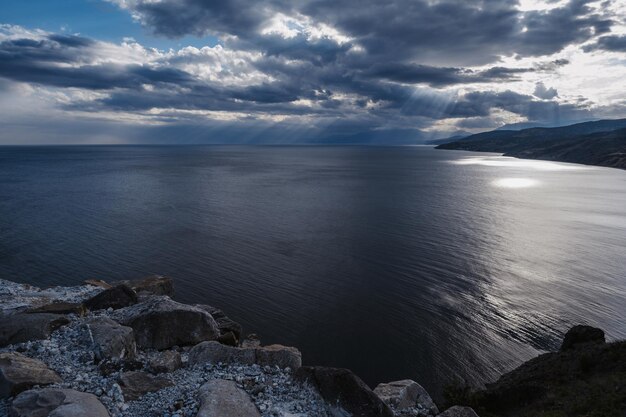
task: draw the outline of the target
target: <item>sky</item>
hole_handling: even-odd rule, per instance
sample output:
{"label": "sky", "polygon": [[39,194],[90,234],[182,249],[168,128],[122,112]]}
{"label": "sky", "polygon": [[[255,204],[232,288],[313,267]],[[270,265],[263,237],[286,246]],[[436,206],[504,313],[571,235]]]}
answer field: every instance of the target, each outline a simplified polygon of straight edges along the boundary
{"label": "sky", "polygon": [[0,13],[0,144],[28,144],[343,143],[403,144],[506,127],[555,126],[596,119],[626,117],[626,2],[622,0],[519,0],[255,0],[3,0]]}

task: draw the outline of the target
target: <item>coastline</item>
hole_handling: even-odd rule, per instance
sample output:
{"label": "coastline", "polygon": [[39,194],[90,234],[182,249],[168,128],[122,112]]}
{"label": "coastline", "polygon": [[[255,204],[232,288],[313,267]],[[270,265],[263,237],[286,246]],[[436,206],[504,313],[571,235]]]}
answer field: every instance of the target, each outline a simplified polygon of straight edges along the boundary
{"label": "coastline", "polygon": [[[626,375],[626,342],[604,343],[604,332],[583,326],[568,331],[560,352],[541,355],[502,377],[480,392],[463,386],[449,387],[445,404],[436,405],[427,392],[416,381],[404,380],[381,384],[373,390],[349,370],[304,365],[298,348],[276,345],[264,346],[256,335],[243,336],[242,327],[218,308],[205,305],[188,305],[174,301],[173,281],[167,277],[153,276],[139,280],[113,283],[91,280],[78,287],[54,287],[46,289],[0,280],[0,416],[23,417],[43,412],[37,404],[52,403],[56,417],[90,416],[135,417],[163,416],[172,417],[239,416],[336,416],[475,417],[477,411],[483,416],[527,415],[523,410],[535,410],[556,384],[545,373],[558,376],[564,368],[570,377],[578,372],[589,378],[597,365],[600,373],[608,370],[612,379]],[[620,400],[626,405],[625,388],[618,384],[608,406],[619,410]],[[72,414],[63,407],[82,410],[83,414]],[[599,407],[606,417],[615,415]]]}
{"label": "coastline", "polygon": [[495,150],[486,150],[470,149],[451,147],[442,147],[442,145],[430,145],[435,149],[450,151],[472,152],[489,154],[493,154],[493,156],[497,156],[508,157],[522,160],[543,161],[547,162],[564,163],[577,165],[581,165],[587,167],[607,168],[620,170],[621,171],[626,171],[626,167],[603,165],[591,163],[587,163],[582,161],[575,161],[559,159],[551,159],[547,158],[523,156],[521,155],[508,153]]}

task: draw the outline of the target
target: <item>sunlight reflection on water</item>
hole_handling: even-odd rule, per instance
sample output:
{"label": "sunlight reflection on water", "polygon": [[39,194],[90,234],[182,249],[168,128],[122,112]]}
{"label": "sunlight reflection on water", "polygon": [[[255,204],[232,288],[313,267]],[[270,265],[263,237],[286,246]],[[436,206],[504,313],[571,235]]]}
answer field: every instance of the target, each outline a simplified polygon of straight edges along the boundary
{"label": "sunlight reflection on water", "polygon": [[450,162],[456,165],[479,165],[497,167],[528,168],[536,170],[547,171],[572,170],[580,170],[593,169],[590,167],[575,164],[564,163],[549,161],[533,160],[519,159],[511,157],[499,156],[472,156],[452,161]]}
{"label": "sunlight reflection on water", "polygon": [[492,184],[494,186],[504,188],[524,188],[536,186],[539,184],[539,181],[533,179],[527,178],[501,178],[493,181]]}

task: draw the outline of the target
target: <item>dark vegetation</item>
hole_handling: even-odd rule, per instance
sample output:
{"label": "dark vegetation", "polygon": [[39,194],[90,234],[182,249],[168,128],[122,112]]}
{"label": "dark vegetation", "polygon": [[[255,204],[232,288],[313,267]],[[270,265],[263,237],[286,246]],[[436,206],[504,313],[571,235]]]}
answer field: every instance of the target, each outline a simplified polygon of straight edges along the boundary
{"label": "dark vegetation", "polygon": [[[484,390],[474,391],[458,383],[448,386],[444,393],[446,402],[471,406],[482,417],[626,417],[626,341],[604,344],[604,334],[599,340],[596,332],[595,339],[593,334],[587,334],[588,340],[582,343],[568,343],[566,335],[561,351],[543,354],[525,363],[516,369],[506,374],[493,384],[488,384]],[[577,326],[585,332],[592,328]]]}

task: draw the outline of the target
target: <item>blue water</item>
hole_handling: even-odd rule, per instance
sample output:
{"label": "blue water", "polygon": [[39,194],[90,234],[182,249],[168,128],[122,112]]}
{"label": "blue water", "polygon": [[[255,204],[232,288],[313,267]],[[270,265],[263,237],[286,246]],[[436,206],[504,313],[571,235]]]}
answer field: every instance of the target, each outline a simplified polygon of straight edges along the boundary
{"label": "blue water", "polygon": [[76,284],[88,278],[115,280],[155,273],[173,276],[179,300],[217,305],[265,342],[299,346],[306,363],[351,368],[371,385],[395,379],[413,378],[435,393],[456,377],[476,385],[489,380],[543,351],[556,348],[565,329],[581,321],[604,328],[611,339],[626,338],[626,171],[506,158],[488,154],[435,150],[428,147],[8,147],[0,148],[0,278],[41,285]]}

